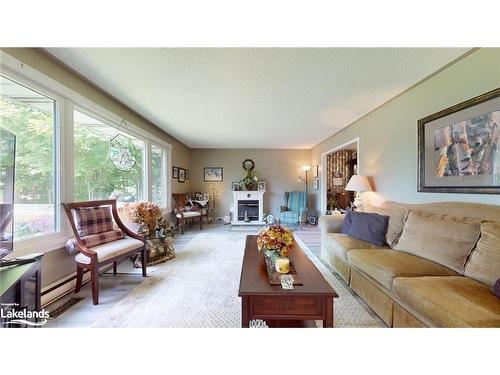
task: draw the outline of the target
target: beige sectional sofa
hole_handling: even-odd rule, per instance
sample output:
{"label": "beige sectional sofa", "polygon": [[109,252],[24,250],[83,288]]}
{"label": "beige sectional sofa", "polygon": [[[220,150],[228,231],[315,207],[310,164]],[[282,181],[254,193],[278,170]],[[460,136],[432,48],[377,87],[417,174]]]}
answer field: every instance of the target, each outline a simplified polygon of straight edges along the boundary
{"label": "beige sectional sofa", "polygon": [[319,221],[321,229],[321,256],[345,281],[380,317],[390,327],[500,327],[500,299],[491,292],[491,287],[500,276],[500,206],[449,202],[413,205],[385,201],[380,207],[368,206],[365,211],[390,216],[386,240],[387,246],[381,247],[339,233],[342,226],[343,216],[322,216]]}

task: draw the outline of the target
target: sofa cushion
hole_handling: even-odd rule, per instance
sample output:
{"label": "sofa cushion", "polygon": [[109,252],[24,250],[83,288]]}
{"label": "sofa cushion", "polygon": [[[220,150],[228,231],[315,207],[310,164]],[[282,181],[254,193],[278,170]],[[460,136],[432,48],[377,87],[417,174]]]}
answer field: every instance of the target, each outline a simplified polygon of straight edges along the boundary
{"label": "sofa cushion", "polygon": [[382,246],[384,244],[389,218],[388,216],[383,216],[373,213],[356,212],[353,217],[351,226],[349,230],[349,236],[365,241],[378,246]]}
{"label": "sofa cushion", "polygon": [[431,322],[436,326],[443,327],[500,327],[500,300],[492,294],[489,287],[479,282],[463,276],[442,277],[398,278],[394,279],[394,292],[403,304],[415,311],[417,314]]}
{"label": "sofa cushion", "polygon": [[323,238],[324,245],[328,248],[337,256],[347,261],[347,251],[354,249],[379,249],[384,248],[372,244],[368,242],[357,239],[344,234],[336,233],[327,233]]}
{"label": "sofa cushion", "polygon": [[394,277],[409,276],[413,277],[418,276],[443,275],[458,275],[455,271],[436,263],[414,255],[395,250],[389,249],[367,250],[369,249],[360,250],[359,249],[348,251],[347,256],[350,265],[365,273],[388,289],[392,290]]}
{"label": "sofa cushion", "polygon": [[469,261],[465,269],[465,275],[488,285],[492,287],[500,276],[500,223],[489,222],[481,223],[481,237],[475,249],[472,253]]}
{"label": "sofa cushion", "polygon": [[478,220],[437,214],[430,214],[418,211],[411,210],[405,223],[403,231],[395,248],[430,260],[443,265],[463,274],[466,261],[469,255],[477,242],[480,232],[480,223]]}
{"label": "sofa cushion", "polygon": [[404,208],[392,207],[378,207],[369,205],[365,205],[364,208],[365,211],[371,213],[376,213],[380,215],[387,216],[389,217],[389,222],[387,230],[385,237],[385,242],[391,247],[395,246],[398,238],[402,232],[406,218],[408,214],[408,210]]}
{"label": "sofa cushion", "polygon": [[[138,250],[144,246],[144,244],[142,241],[132,238],[126,237],[126,238],[118,240],[101,245],[93,247],[91,250],[97,253],[98,262],[103,262],[109,259],[113,258],[131,251],[136,249]],[[79,253],[75,258],[77,262],[85,264],[90,264],[90,258],[83,253]]]}

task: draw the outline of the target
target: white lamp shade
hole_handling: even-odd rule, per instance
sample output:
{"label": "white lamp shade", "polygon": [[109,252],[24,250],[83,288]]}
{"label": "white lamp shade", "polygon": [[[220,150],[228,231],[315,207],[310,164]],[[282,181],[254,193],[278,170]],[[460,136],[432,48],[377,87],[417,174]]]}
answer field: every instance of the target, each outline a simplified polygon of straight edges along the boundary
{"label": "white lamp shade", "polygon": [[361,191],[359,192],[368,191],[372,191],[372,189],[368,180],[367,177],[359,175],[353,175],[350,179],[346,187],[345,188],[346,191]]}
{"label": "white lamp shade", "polygon": [[307,165],[306,166],[302,166],[302,169],[305,171],[309,171],[311,168],[311,166]]}

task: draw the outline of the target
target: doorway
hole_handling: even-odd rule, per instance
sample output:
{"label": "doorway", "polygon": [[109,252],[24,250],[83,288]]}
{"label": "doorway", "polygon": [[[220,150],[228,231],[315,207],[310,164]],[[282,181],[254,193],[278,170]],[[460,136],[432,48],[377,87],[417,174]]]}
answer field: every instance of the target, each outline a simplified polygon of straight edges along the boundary
{"label": "doorway", "polygon": [[322,159],[321,163],[322,169],[322,175],[326,177],[322,179],[321,196],[321,214],[327,214],[336,209],[341,211],[349,208],[354,199],[354,192],[344,190],[352,175],[359,173],[358,167],[359,149],[359,138],[355,139],[322,154]]}

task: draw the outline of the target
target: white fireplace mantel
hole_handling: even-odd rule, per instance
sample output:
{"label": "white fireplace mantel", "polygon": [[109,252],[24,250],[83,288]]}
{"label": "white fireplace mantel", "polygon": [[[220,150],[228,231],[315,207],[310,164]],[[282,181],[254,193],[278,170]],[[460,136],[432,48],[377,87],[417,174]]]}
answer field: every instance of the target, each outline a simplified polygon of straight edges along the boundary
{"label": "white fireplace mantel", "polygon": [[[233,199],[232,208],[233,216],[231,224],[236,225],[262,225],[264,212],[263,209],[263,196],[266,191],[233,191]],[[244,220],[238,220],[238,202],[245,201],[254,201],[258,201],[258,220],[253,220],[249,222],[245,222]]]}

